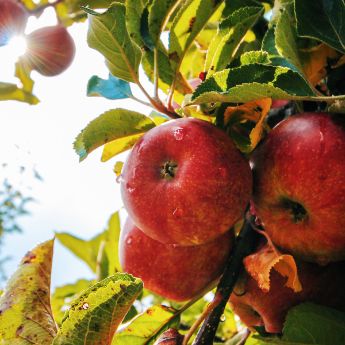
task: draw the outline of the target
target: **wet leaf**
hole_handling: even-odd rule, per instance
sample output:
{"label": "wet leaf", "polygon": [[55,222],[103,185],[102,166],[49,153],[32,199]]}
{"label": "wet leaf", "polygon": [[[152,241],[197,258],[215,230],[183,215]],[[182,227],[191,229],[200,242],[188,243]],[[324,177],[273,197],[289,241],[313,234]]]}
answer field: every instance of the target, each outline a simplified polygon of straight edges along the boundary
{"label": "wet leaf", "polygon": [[1,344],[8,345],[12,344],[25,345],[35,344],[40,345],[50,345],[56,333],[56,326],[53,317],[50,304],[50,283],[53,249],[54,240],[50,240],[39,245],[24,256],[17,270],[12,276],[8,282],[4,292],[0,299],[0,334]]}
{"label": "wet leaf", "polygon": [[143,286],[141,280],[124,273],[118,273],[97,283],[84,292],[77,300],[73,302],[53,342],[53,345],[64,345],[68,344],[79,345],[107,345],[111,344],[113,336],[122,321],[131,307],[134,301],[142,291]]}

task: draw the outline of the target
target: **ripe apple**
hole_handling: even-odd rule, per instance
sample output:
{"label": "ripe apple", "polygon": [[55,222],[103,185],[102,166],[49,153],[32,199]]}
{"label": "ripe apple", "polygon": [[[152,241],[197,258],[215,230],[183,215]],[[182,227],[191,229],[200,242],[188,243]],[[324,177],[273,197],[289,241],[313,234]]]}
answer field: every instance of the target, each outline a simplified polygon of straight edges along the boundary
{"label": "ripe apple", "polygon": [[266,332],[271,333],[281,333],[286,316],[290,308],[304,302],[308,301],[334,308],[341,310],[345,310],[344,288],[345,282],[345,262],[331,263],[327,267],[322,267],[315,264],[307,263],[299,263],[299,277],[301,281],[303,289],[301,292],[297,293],[284,285],[287,278],[282,276],[273,269],[270,276],[271,280],[271,287],[269,291],[265,292],[260,289],[256,281],[247,274],[245,278],[246,280],[244,286],[241,286],[241,292],[237,296],[234,291],[229,299],[233,310],[247,326],[251,328],[261,326],[265,327]]}
{"label": "ripe apple", "polygon": [[289,102],[289,100],[281,99],[273,99],[272,102],[271,109],[281,108],[288,104]]}
{"label": "ripe apple", "polygon": [[13,0],[0,0],[0,46],[6,45],[12,36],[23,33],[26,26],[27,21],[28,17],[28,13],[25,8],[20,2]]}
{"label": "ripe apple", "polygon": [[59,74],[69,67],[74,58],[75,52],[75,45],[73,40],[66,28],[58,24],[57,26],[43,27],[31,33],[27,37],[27,50],[25,58],[30,68],[36,70],[41,74],[47,76],[54,76]]}
{"label": "ripe apple", "polygon": [[301,259],[322,264],[334,261],[345,259],[345,160],[343,159],[345,150],[345,118],[341,115],[318,113],[305,113],[290,117],[277,125],[253,154],[252,161],[254,180],[254,187],[253,198],[256,211],[273,242],[283,250],[288,252]]}
{"label": "ripe apple", "polygon": [[120,235],[119,246],[119,255],[122,268],[127,272],[142,279],[146,288],[160,295],[172,300],[181,301],[191,299],[199,294],[221,275],[232,247],[233,237],[233,232],[228,232],[216,240],[203,245],[188,247],[183,247],[175,245],[164,244],[154,240],[143,233],[139,228],[135,226],[131,219],[128,217]]}
{"label": "ripe apple", "polygon": [[136,225],[150,237],[163,243],[185,245],[194,245],[201,244],[211,241],[229,230],[242,215],[251,195],[252,183],[251,171],[248,163],[225,133],[208,122],[191,118],[185,118],[171,121],[150,130],[140,139],[133,148],[122,170],[121,191],[124,204],[130,216]]}

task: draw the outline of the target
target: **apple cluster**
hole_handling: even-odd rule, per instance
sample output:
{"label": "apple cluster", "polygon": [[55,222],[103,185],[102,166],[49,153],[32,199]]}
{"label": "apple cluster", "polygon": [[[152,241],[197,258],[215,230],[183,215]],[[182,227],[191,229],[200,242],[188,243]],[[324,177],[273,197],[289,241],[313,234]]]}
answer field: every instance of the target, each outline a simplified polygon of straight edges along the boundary
{"label": "apple cluster", "polygon": [[121,190],[123,201],[129,216],[120,238],[120,258],[122,266],[125,271],[143,279],[145,287],[170,299],[178,301],[188,300],[200,294],[217,280],[221,274],[231,251],[234,235],[231,229],[236,222],[242,218],[251,195],[252,185],[252,176],[249,162],[242,156],[226,133],[207,122],[190,117],[171,121],[150,130],[134,146],[122,170]]}
{"label": "apple cluster", "polygon": [[147,132],[134,146],[123,168],[121,183],[122,198],[129,216],[120,237],[120,260],[124,270],[142,279],[147,288],[169,299],[181,301],[196,297],[211,288],[222,273],[233,245],[234,235],[232,228],[236,222],[242,218],[250,200],[258,221],[274,245],[283,253],[292,255],[296,261],[302,290],[297,292],[286,286],[286,278],[272,268],[270,275],[270,291],[261,290],[257,281],[245,271],[240,279],[241,293],[235,290],[230,299],[231,307],[247,326],[253,328],[262,326],[268,333],[280,333],[289,308],[305,301],[310,301],[345,311],[345,218],[345,163],[343,159],[345,150],[345,121],[340,115],[321,113],[305,113],[292,116],[276,125],[248,159],[239,152],[227,134],[210,123],[198,119],[186,118],[170,121]]}
{"label": "apple cluster", "polygon": [[300,303],[308,301],[345,311],[345,237],[345,162],[343,158],[345,150],[345,121],[342,115],[323,113],[305,113],[292,116],[275,126],[251,157],[251,162],[254,180],[252,200],[256,216],[275,246],[284,253],[292,254],[296,261],[302,290],[297,292],[286,286],[286,278],[273,269],[270,275],[270,291],[263,291],[251,275],[246,272],[241,283],[241,292],[232,294],[230,302],[234,311],[246,325],[253,328],[262,326],[269,333],[281,333],[286,316],[290,308]]}
{"label": "apple cluster", "polygon": [[[26,36],[27,50],[23,57],[26,67],[30,70],[35,70],[45,76],[55,76],[67,69],[74,59],[75,51],[75,43],[65,27],[61,25],[54,25],[56,26],[43,27],[30,33]],[[17,35],[24,35],[24,33],[28,19],[31,14],[21,3],[15,0],[0,0],[0,47],[7,44],[11,38]]]}

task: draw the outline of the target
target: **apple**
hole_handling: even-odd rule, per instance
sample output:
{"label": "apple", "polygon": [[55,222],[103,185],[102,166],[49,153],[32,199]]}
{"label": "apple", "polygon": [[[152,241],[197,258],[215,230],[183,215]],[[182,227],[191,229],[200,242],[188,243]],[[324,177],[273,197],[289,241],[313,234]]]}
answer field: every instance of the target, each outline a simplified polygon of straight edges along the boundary
{"label": "apple", "polygon": [[60,25],[55,26],[44,27],[30,33],[27,37],[27,50],[25,58],[30,68],[35,70],[45,76],[55,76],[61,73],[68,68],[74,59],[75,51],[75,45],[73,40],[66,28]]}
{"label": "apple", "polygon": [[182,345],[184,337],[181,335],[177,329],[170,328],[161,334],[157,340],[155,341],[154,345]]}
{"label": "apple", "polygon": [[232,247],[233,239],[233,232],[228,232],[216,240],[203,245],[188,247],[183,247],[175,245],[164,244],[154,240],[143,233],[139,228],[135,226],[131,219],[128,217],[120,235],[119,246],[119,255],[121,265],[124,271],[142,279],[146,288],[166,298],[177,301],[181,301],[188,300],[198,295],[221,275]]}
{"label": "apple", "polygon": [[16,35],[23,33],[28,19],[28,13],[24,6],[20,2],[13,0],[0,0],[0,46],[6,45],[11,38]]}
{"label": "apple", "polygon": [[254,184],[253,199],[256,211],[266,231],[274,243],[284,251],[288,252],[301,259],[322,264],[345,259],[345,160],[343,159],[345,150],[345,118],[341,115],[322,113],[304,113],[290,117],[279,123],[269,134],[266,139],[253,154],[251,161],[253,168]]}
{"label": "apple", "polygon": [[289,100],[281,99],[272,99],[272,102],[271,109],[275,109],[284,107],[285,106],[289,103]]}
{"label": "apple", "polygon": [[202,244],[211,241],[228,231],[242,216],[250,198],[252,186],[252,177],[249,164],[237,149],[227,134],[208,122],[192,118],[182,118],[168,122],[150,130],[141,137],[133,148],[124,165],[121,177],[121,192],[123,201],[128,213],[138,227],[147,235],[154,239],[163,243],[184,245],[186,246]]}
{"label": "apple", "polygon": [[300,263],[298,272],[303,288],[301,292],[296,293],[291,289],[285,286],[286,278],[281,275],[273,269],[270,276],[271,280],[271,286],[269,291],[265,292],[260,289],[256,281],[248,275],[245,276],[245,283],[241,287],[241,291],[236,295],[236,287],[230,298],[230,303],[233,310],[249,328],[264,326],[267,333],[281,333],[286,316],[290,308],[304,302],[308,301],[345,311],[344,287],[345,283],[345,262],[330,264],[324,267],[309,263]]}

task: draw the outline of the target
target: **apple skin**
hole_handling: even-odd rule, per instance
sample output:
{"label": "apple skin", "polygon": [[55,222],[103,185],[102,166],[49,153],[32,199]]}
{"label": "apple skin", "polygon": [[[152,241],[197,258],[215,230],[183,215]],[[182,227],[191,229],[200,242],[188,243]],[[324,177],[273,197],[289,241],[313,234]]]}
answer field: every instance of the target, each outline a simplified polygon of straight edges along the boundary
{"label": "apple skin", "polygon": [[266,231],[276,245],[300,259],[321,264],[345,259],[345,160],[343,159],[345,150],[345,121],[342,115],[319,113],[305,113],[293,116],[279,123],[269,134],[266,139],[253,154],[251,161],[253,169],[254,183],[253,201],[258,215]]}
{"label": "apple skin", "polygon": [[24,31],[27,23],[28,17],[28,13],[25,8],[21,3],[14,0],[0,0],[0,47],[6,45],[12,37],[18,34],[22,34]]}
{"label": "apple skin", "polygon": [[247,274],[245,285],[240,287],[244,294],[238,295],[232,293],[230,300],[230,304],[233,310],[248,327],[252,328],[260,326],[264,326],[267,333],[281,333],[286,316],[290,308],[299,304],[307,301],[315,303],[345,311],[345,297],[344,293],[345,279],[345,262],[332,263],[325,267],[309,263],[300,263],[298,271],[303,289],[300,293],[296,293],[291,289],[285,286],[286,279],[273,269],[270,276],[271,280],[271,289],[267,292],[261,290],[254,279]]}
{"label": "apple skin", "polygon": [[27,37],[27,51],[24,58],[32,70],[33,69],[45,76],[55,76],[61,73],[68,68],[74,59],[75,51],[75,45],[73,40],[66,28],[60,25],[55,26],[44,27],[30,33]]}
{"label": "apple skin", "polygon": [[175,245],[164,244],[154,240],[144,234],[139,228],[135,226],[131,219],[128,217],[120,235],[119,246],[119,255],[121,265],[124,271],[142,279],[146,288],[166,298],[177,301],[183,301],[188,300],[196,296],[219,277],[223,271],[233,244],[233,233],[229,232],[223,235],[215,241],[202,245],[191,247],[183,247]]}
{"label": "apple skin", "polygon": [[252,185],[252,177],[249,164],[225,133],[208,122],[191,118],[184,118],[170,121],[149,131],[135,144],[122,169],[121,190],[122,198],[128,213],[136,225],[150,237],[163,243],[184,245],[186,246],[202,244],[211,241],[229,230],[242,216],[251,195]]}
{"label": "apple skin", "polygon": [[272,103],[271,108],[272,109],[282,108],[283,107],[289,103],[289,100],[281,99],[272,99]]}

